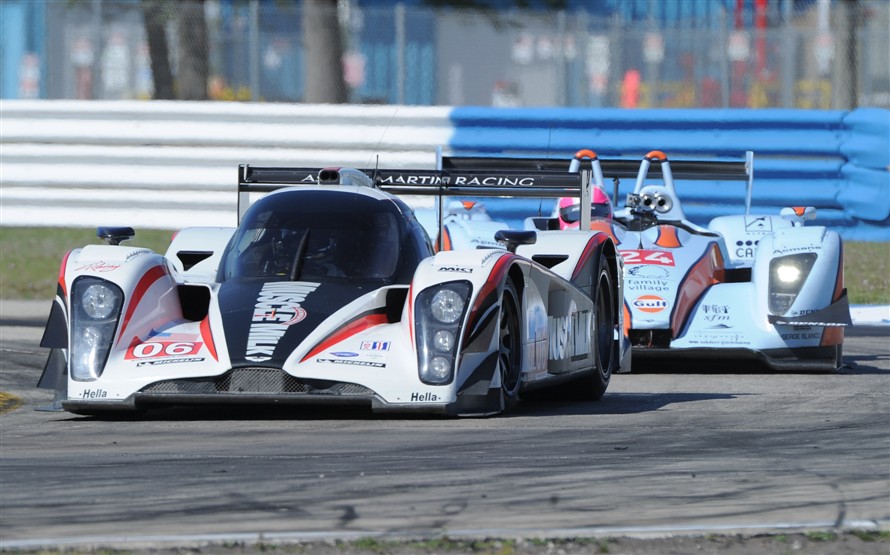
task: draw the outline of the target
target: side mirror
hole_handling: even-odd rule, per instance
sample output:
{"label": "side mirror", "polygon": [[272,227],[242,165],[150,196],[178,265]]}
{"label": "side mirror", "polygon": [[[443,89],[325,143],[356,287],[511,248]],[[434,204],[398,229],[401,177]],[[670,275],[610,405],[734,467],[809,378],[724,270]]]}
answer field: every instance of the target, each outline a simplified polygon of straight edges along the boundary
{"label": "side mirror", "polygon": [[781,209],[780,214],[783,219],[790,221],[796,226],[803,225],[803,221],[812,220],[816,218],[816,209],[812,206],[807,206],[805,207],[799,206],[797,207],[786,207]]}
{"label": "side mirror", "polygon": [[118,245],[122,242],[132,239],[135,235],[135,231],[130,227],[99,227],[97,230],[97,237],[102,238],[108,245]]}
{"label": "side mirror", "polygon": [[500,230],[495,233],[495,240],[505,246],[510,253],[515,253],[517,246],[521,244],[532,244],[536,243],[537,234],[536,231],[524,230]]}

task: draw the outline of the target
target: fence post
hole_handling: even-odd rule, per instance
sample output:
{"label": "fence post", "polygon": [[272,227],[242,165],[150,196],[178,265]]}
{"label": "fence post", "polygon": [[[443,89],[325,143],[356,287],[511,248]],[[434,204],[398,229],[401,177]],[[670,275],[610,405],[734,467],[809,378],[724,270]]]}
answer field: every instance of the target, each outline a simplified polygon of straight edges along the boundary
{"label": "fence post", "polygon": [[394,17],[397,56],[396,54],[397,63],[397,104],[401,105],[405,105],[405,91],[406,69],[405,65],[406,51],[406,34],[405,30],[406,18],[405,7],[403,3],[398,3],[395,7]]}
{"label": "fence post", "polygon": [[251,0],[249,7],[249,63],[248,76],[251,95],[251,100],[255,102],[260,100],[261,96],[259,91],[260,87],[259,70],[260,65],[259,42],[259,7],[258,0]]}

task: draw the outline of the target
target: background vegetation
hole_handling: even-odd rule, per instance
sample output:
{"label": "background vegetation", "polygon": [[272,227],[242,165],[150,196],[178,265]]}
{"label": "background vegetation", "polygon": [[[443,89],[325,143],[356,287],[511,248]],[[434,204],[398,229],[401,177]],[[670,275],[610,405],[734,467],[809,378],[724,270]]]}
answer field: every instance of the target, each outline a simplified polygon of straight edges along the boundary
{"label": "background vegetation", "polygon": [[[0,227],[0,299],[42,299],[51,300],[54,294],[61,259],[69,249],[92,243],[101,244],[93,229],[65,228],[26,228]],[[890,304],[890,243],[864,242],[847,242],[845,246],[845,278],[851,304]],[[169,230],[138,230],[136,237],[126,245],[149,248],[160,253],[164,253],[174,232]]]}

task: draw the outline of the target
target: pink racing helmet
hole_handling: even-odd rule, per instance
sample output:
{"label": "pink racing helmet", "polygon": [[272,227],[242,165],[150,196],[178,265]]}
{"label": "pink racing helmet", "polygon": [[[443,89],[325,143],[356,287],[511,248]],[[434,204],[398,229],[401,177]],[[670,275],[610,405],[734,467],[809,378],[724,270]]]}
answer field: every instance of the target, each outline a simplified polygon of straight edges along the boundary
{"label": "pink racing helmet", "polygon": [[[578,229],[580,218],[580,200],[576,197],[562,197],[558,200],[557,207],[557,213],[559,220],[560,229]],[[612,204],[607,194],[599,187],[592,187],[591,219],[612,219],[613,215]]]}

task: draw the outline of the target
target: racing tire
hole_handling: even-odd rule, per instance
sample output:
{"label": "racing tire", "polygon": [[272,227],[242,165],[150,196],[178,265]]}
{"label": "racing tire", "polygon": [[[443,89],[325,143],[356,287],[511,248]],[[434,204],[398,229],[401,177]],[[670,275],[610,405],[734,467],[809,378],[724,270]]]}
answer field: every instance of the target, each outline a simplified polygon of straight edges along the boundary
{"label": "racing tire", "polygon": [[501,306],[498,324],[498,351],[497,370],[500,376],[501,388],[502,408],[506,409],[512,406],[518,401],[521,382],[521,342],[519,318],[519,301],[515,286],[512,280],[508,278],[505,284],[501,297]]}
{"label": "racing tire", "polygon": [[618,344],[615,335],[618,328],[618,315],[612,276],[608,265],[608,261],[604,255],[600,260],[594,284],[594,322],[595,328],[591,343],[594,355],[595,364],[593,371],[578,380],[575,384],[574,394],[581,400],[599,400],[606,392],[612,375],[616,369],[619,361]]}

